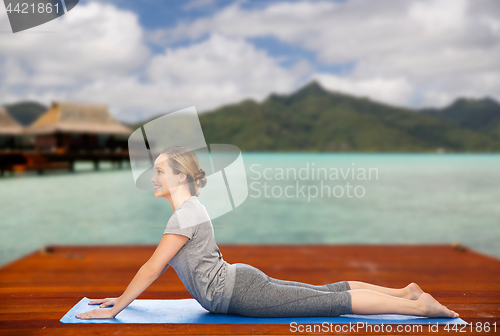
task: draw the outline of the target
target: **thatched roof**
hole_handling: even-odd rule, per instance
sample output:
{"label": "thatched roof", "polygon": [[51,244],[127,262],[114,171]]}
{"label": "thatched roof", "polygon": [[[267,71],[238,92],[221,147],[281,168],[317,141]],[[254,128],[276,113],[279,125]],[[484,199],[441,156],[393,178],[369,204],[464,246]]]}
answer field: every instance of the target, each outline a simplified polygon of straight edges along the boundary
{"label": "thatched roof", "polygon": [[23,133],[23,126],[17,122],[14,118],[11,117],[6,109],[2,107],[0,107],[0,135],[19,135]]}
{"label": "thatched roof", "polygon": [[42,134],[53,133],[57,131],[61,132],[82,133],[107,134],[116,134],[127,135],[131,134],[133,130],[125,126],[113,118],[109,113],[105,104],[88,104],[74,103],[54,101],[49,109],[32,124],[26,129],[26,133],[31,134]]}

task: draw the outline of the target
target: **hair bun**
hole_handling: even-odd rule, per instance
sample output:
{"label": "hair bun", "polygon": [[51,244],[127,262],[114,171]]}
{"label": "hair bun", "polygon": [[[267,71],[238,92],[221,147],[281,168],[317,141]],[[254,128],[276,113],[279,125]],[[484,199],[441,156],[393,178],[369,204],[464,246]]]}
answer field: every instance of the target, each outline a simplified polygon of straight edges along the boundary
{"label": "hair bun", "polygon": [[201,188],[203,188],[207,183],[207,179],[205,177],[206,174],[204,170],[200,168],[199,172],[194,178],[195,181],[202,181],[199,183]]}
{"label": "hair bun", "polygon": [[205,171],[204,173],[203,169],[200,168],[199,172],[196,175],[194,179],[196,180],[201,179],[205,177]]}

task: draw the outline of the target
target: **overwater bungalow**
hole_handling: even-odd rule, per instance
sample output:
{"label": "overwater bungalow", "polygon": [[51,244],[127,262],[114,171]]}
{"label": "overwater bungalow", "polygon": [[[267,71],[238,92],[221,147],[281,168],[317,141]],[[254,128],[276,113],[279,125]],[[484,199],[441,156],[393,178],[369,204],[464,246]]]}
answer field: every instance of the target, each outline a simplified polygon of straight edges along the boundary
{"label": "overwater bungalow", "polygon": [[0,150],[5,150],[18,149],[23,147],[25,140],[23,135],[23,131],[24,127],[16,121],[13,117],[9,115],[8,111],[4,108],[0,106]]}
{"label": "overwater bungalow", "polygon": [[29,126],[24,132],[35,137],[35,145],[36,149],[42,152],[53,152],[62,153],[79,152],[102,151],[114,151],[127,150],[127,142],[128,136],[132,133],[132,129],[122,124],[111,116],[108,111],[107,105],[103,104],[87,104],[57,101],[53,101],[49,109]]}

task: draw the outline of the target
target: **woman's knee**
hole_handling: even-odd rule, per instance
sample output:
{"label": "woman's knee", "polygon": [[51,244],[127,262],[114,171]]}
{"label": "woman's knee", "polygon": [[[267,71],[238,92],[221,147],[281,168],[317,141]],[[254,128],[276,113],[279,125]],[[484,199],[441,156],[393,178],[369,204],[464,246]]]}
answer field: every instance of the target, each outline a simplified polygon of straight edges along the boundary
{"label": "woman's knee", "polygon": [[328,288],[332,291],[335,292],[342,292],[346,291],[351,290],[350,284],[346,281],[339,281],[341,282],[337,282],[325,285]]}

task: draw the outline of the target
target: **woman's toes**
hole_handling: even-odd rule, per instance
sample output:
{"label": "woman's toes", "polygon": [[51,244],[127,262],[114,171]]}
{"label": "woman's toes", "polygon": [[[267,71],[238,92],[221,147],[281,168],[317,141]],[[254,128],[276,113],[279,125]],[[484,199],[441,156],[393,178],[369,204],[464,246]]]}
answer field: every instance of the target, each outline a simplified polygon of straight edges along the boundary
{"label": "woman's toes", "polygon": [[432,317],[456,317],[456,313],[455,313],[440,303],[428,293],[424,293],[418,300],[421,304],[423,316]]}

